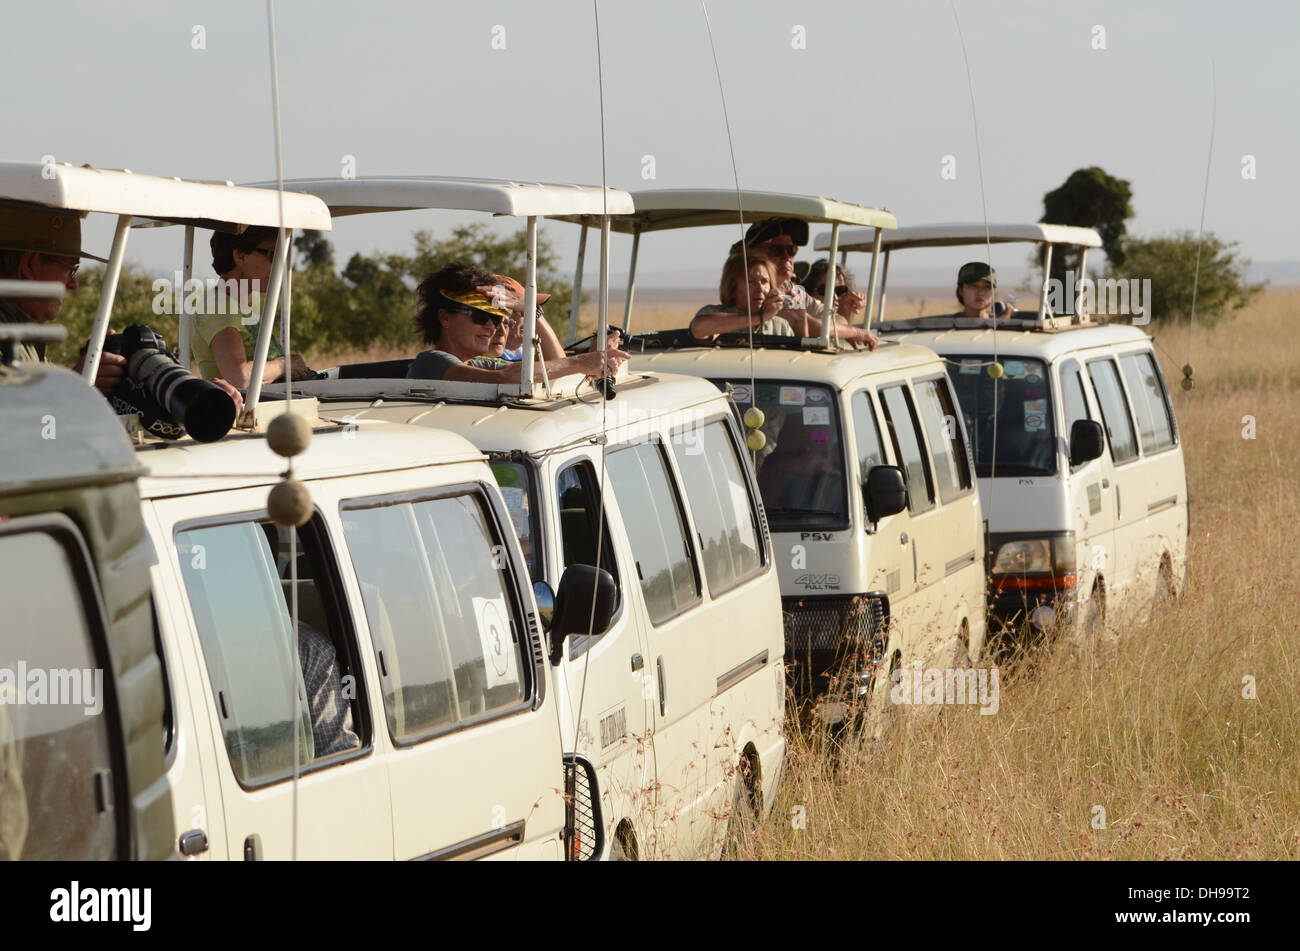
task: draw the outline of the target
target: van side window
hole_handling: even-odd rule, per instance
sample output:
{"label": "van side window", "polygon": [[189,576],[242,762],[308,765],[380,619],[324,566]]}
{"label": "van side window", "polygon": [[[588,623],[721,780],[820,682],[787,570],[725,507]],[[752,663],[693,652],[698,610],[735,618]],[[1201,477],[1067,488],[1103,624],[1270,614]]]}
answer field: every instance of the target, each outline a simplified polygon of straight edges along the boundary
{"label": "van side window", "polygon": [[98,660],[95,646],[106,634],[95,596],[90,567],[69,530],[52,529],[49,519],[24,531],[22,519],[14,519],[0,535],[0,602],[4,607],[4,622],[0,629],[0,860],[107,860],[120,858],[115,808],[130,808],[130,802],[119,802],[116,776],[125,777],[125,764],[115,762],[110,737],[111,714],[106,705],[105,664]]}
{"label": "van side window", "polygon": [[683,430],[673,435],[672,450],[680,471],[698,534],[710,593],[715,596],[741,582],[759,569],[763,560],[759,529],[759,516],[744,473],[734,438],[724,420],[716,420],[702,426]]}
{"label": "van side window", "polygon": [[1128,406],[1113,361],[1109,359],[1099,359],[1088,362],[1088,369],[1101,409],[1114,463],[1128,462],[1138,456],[1137,446],[1133,429],[1128,412]]}
{"label": "van side window", "polygon": [[[339,622],[332,622],[308,559],[302,560],[298,582],[297,665],[293,658],[294,639],[290,608],[293,592],[288,563],[289,541],[286,531],[267,521],[244,521],[182,529],[176,533],[177,554],[216,701],[223,737],[235,776],[243,786],[258,786],[291,775],[296,731],[300,767],[361,745],[356,729],[355,681],[349,673],[348,653],[338,651]],[[298,716],[295,721],[291,682],[297,685]],[[307,538],[300,532],[294,546],[303,553]]]}
{"label": "van side window", "polygon": [[357,575],[380,674],[389,731],[395,743],[404,745],[466,720],[509,711],[528,697],[525,627],[518,613],[509,559],[500,557],[501,549],[482,500],[473,492],[449,497],[416,501],[354,500],[344,504],[343,519],[346,540]]}
{"label": "van side window", "polygon": [[934,503],[934,491],[925,452],[918,433],[918,428],[911,399],[902,385],[895,385],[881,389],[880,393],[893,448],[906,477],[909,512],[915,513],[931,508]]}
{"label": "van side window", "polygon": [[1091,416],[1087,403],[1081,369],[1076,365],[1061,374],[1061,387],[1063,406],[1065,417],[1065,434],[1068,439],[1074,423],[1079,420],[1090,420]]}
{"label": "van side window", "polygon": [[851,399],[852,422],[856,448],[858,453],[860,476],[864,480],[872,467],[886,464],[886,459],[870,393],[867,389],[854,392]]}
{"label": "van side window", "polygon": [[962,432],[948,387],[947,376],[914,382],[914,387],[932,457],[941,500],[947,503],[971,488],[970,472]]}
{"label": "van side window", "polygon": [[540,536],[537,530],[537,514],[531,466],[523,462],[493,459],[491,465],[494,476],[511,517],[513,527],[523,553],[526,565],[533,580],[542,580],[544,576],[543,562],[538,541]]}
{"label": "van side window", "polygon": [[650,619],[657,624],[681,612],[700,599],[700,586],[686,534],[684,514],[659,446],[652,441],[618,448],[609,452],[607,458],[608,472],[629,538]]}
{"label": "van side window", "polygon": [[1148,454],[1172,447],[1174,443],[1172,421],[1166,395],[1150,352],[1125,354],[1120,357],[1120,365],[1133,405],[1138,423],[1139,435],[1143,454]]}

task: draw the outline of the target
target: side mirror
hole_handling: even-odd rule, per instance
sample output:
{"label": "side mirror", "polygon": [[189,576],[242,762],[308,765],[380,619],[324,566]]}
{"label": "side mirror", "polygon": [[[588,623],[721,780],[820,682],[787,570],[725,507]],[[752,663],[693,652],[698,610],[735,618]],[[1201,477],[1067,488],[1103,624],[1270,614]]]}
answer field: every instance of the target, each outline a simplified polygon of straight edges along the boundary
{"label": "side mirror", "polygon": [[594,566],[578,564],[566,569],[559,583],[559,589],[555,597],[552,625],[550,631],[550,660],[553,666],[562,659],[564,641],[571,634],[603,634],[608,628],[613,615],[616,599],[616,586],[610,573]]}
{"label": "side mirror", "polygon": [[903,511],[907,504],[907,491],[903,472],[898,466],[878,465],[871,468],[863,485],[865,504],[868,518],[873,522],[878,522],[883,518]]}
{"label": "side mirror", "polygon": [[539,621],[544,632],[549,632],[553,624],[555,609],[555,596],[550,586],[544,581],[538,581],[533,583],[533,590]]}
{"label": "side mirror", "polygon": [[1100,457],[1104,449],[1104,432],[1101,424],[1093,420],[1080,419],[1075,421],[1071,426],[1069,449],[1069,461],[1072,468]]}

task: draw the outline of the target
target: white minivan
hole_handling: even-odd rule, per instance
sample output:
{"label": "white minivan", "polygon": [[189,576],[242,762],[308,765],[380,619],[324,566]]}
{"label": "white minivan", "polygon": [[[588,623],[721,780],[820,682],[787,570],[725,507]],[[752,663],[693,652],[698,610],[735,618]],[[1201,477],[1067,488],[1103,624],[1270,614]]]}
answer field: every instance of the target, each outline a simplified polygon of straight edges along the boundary
{"label": "white minivan", "polygon": [[[405,379],[407,360],[338,367],[330,379],[297,384],[294,389],[321,400],[322,413],[341,422],[380,420],[436,427],[460,434],[489,455],[534,579],[557,585],[557,603],[566,599],[562,574],[584,567],[609,573],[599,600],[614,612],[608,625],[592,622],[588,636],[550,647],[565,753],[583,755],[596,765],[609,858],[714,857],[746,814],[770,811],[784,763],[784,676],[779,584],[758,496],[729,405],[717,389],[699,380],[664,374],[624,374],[615,382],[617,399],[606,399],[580,377],[530,381],[536,275],[526,273],[524,382],[501,384]],[[514,216],[527,222],[531,263],[539,215],[574,215],[598,225],[607,214],[631,211],[627,193],[580,186],[414,177],[397,179],[293,181],[288,186],[317,195],[340,214],[444,209]]]}
{"label": "white minivan", "polygon": [[[1091,626],[1145,612],[1155,599],[1181,594],[1185,584],[1188,525],[1187,484],[1181,443],[1170,395],[1149,336],[1128,322],[1099,323],[1085,314],[1053,316],[1046,267],[1037,311],[989,321],[947,316],[885,321],[877,329],[889,339],[928,346],[945,358],[971,440],[988,531],[990,606],[994,622],[1012,629],[1042,631],[1057,624]],[[988,233],[993,243],[1029,242],[1043,247],[1042,261],[1049,262],[1052,245],[1100,246],[1095,230],[1043,224],[987,226],[979,224],[903,228],[885,239],[885,251],[934,246],[983,245]],[[841,247],[866,250],[868,234],[846,234]]]}
{"label": "white minivan", "polygon": [[[825,699],[814,709],[827,720],[843,715],[845,701],[868,695],[882,703],[890,671],[915,662],[938,667],[967,664],[980,656],[985,634],[984,551],[980,509],[961,420],[942,362],[926,347],[883,345],[875,352],[850,349],[832,340],[828,321],[820,339],[757,335],[737,332],[699,341],[685,329],[637,334],[626,343],[635,371],[684,373],[702,377],[727,391],[738,419],[754,408],[762,413],[760,446],[749,454],[773,535],[782,593],[787,658],[798,697]],[[871,233],[891,233],[897,221],[886,211],[815,196],[721,189],[657,189],[633,193],[634,213],[613,217],[614,230],[634,234],[632,273],[643,234],[693,227],[713,227],[719,236],[719,267],[740,220],[756,222],[775,217],[840,225],[869,224]],[[682,309],[681,328],[688,327],[695,306]]]}

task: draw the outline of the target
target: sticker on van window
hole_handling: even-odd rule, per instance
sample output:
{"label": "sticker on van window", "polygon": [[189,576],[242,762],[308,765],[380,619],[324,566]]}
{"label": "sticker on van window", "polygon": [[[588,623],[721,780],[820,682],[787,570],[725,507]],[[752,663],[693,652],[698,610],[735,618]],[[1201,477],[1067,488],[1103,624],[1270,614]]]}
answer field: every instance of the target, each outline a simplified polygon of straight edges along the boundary
{"label": "sticker on van window", "polygon": [[733,400],[738,403],[749,403],[751,399],[751,391],[749,386],[743,385],[733,384],[731,390]]}
{"label": "sticker on van window", "polygon": [[830,434],[828,429],[812,429],[809,434],[810,442],[817,443],[821,442],[830,443]]}
{"label": "sticker on van window", "polygon": [[979,374],[981,367],[981,362],[977,359],[963,359],[960,363],[959,373],[968,375],[971,374]]}
{"label": "sticker on van window", "polygon": [[508,617],[508,611],[504,597],[488,599],[476,597],[472,599],[483,655],[487,688],[516,683],[517,677],[511,655],[513,648]]}
{"label": "sticker on van window", "polygon": [[499,487],[510,487],[516,485],[519,480],[519,471],[511,464],[497,464],[492,466],[492,470],[497,483]]}
{"label": "sticker on van window", "polygon": [[1036,384],[1040,382],[1040,376],[1037,374],[1032,372],[1025,375],[1025,382],[1028,384]]}
{"label": "sticker on van window", "polygon": [[809,389],[806,393],[806,403],[812,405],[821,405],[827,403],[827,394],[823,391],[819,389]]}
{"label": "sticker on van window", "polygon": [[757,388],[757,401],[761,404],[770,404],[776,400],[778,393],[778,387],[770,385],[759,385]]}
{"label": "sticker on van window", "polygon": [[805,404],[806,392],[804,387],[796,386],[782,386],[780,389],[780,405],[801,406]]}
{"label": "sticker on van window", "polygon": [[1005,375],[1009,378],[1020,378],[1025,376],[1025,365],[1024,361],[1018,361],[1008,360],[1003,363]]}
{"label": "sticker on van window", "polygon": [[1034,432],[1046,429],[1046,400],[1027,400],[1023,402],[1024,414],[1024,431],[1029,432]]}
{"label": "sticker on van window", "polygon": [[805,406],[802,411],[803,419],[804,426],[828,426],[830,422],[829,413],[829,407]]}

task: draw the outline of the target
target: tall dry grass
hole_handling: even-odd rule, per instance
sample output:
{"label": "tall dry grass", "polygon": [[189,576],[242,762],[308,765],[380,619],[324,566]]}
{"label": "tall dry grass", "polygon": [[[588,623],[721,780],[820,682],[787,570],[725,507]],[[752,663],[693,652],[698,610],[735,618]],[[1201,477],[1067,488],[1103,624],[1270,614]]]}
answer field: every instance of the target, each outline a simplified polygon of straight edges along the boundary
{"label": "tall dry grass", "polygon": [[[1300,425],[1297,421],[1300,349],[1293,336],[1300,311],[1300,291],[1270,291],[1226,326],[1194,333],[1191,350],[1197,386],[1189,393],[1177,388],[1188,347],[1185,329],[1159,333],[1159,350],[1174,396],[1188,470],[1191,517],[1188,595],[1085,649],[1063,644],[1037,658],[1032,670],[1002,679],[998,714],[981,716],[974,706],[898,717],[888,740],[849,756],[816,731],[793,730],[785,780],[771,817],[747,840],[740,857],[759,859],[824,858],[847,859],[1228,859],[1300,857],[1300,579],[1296,568],[1300,510]],[[1242,438],[1247,416],[1255,418],[1255,439]],[[1247,677],[1254,679],[1256,699],[1243,697]]]}

